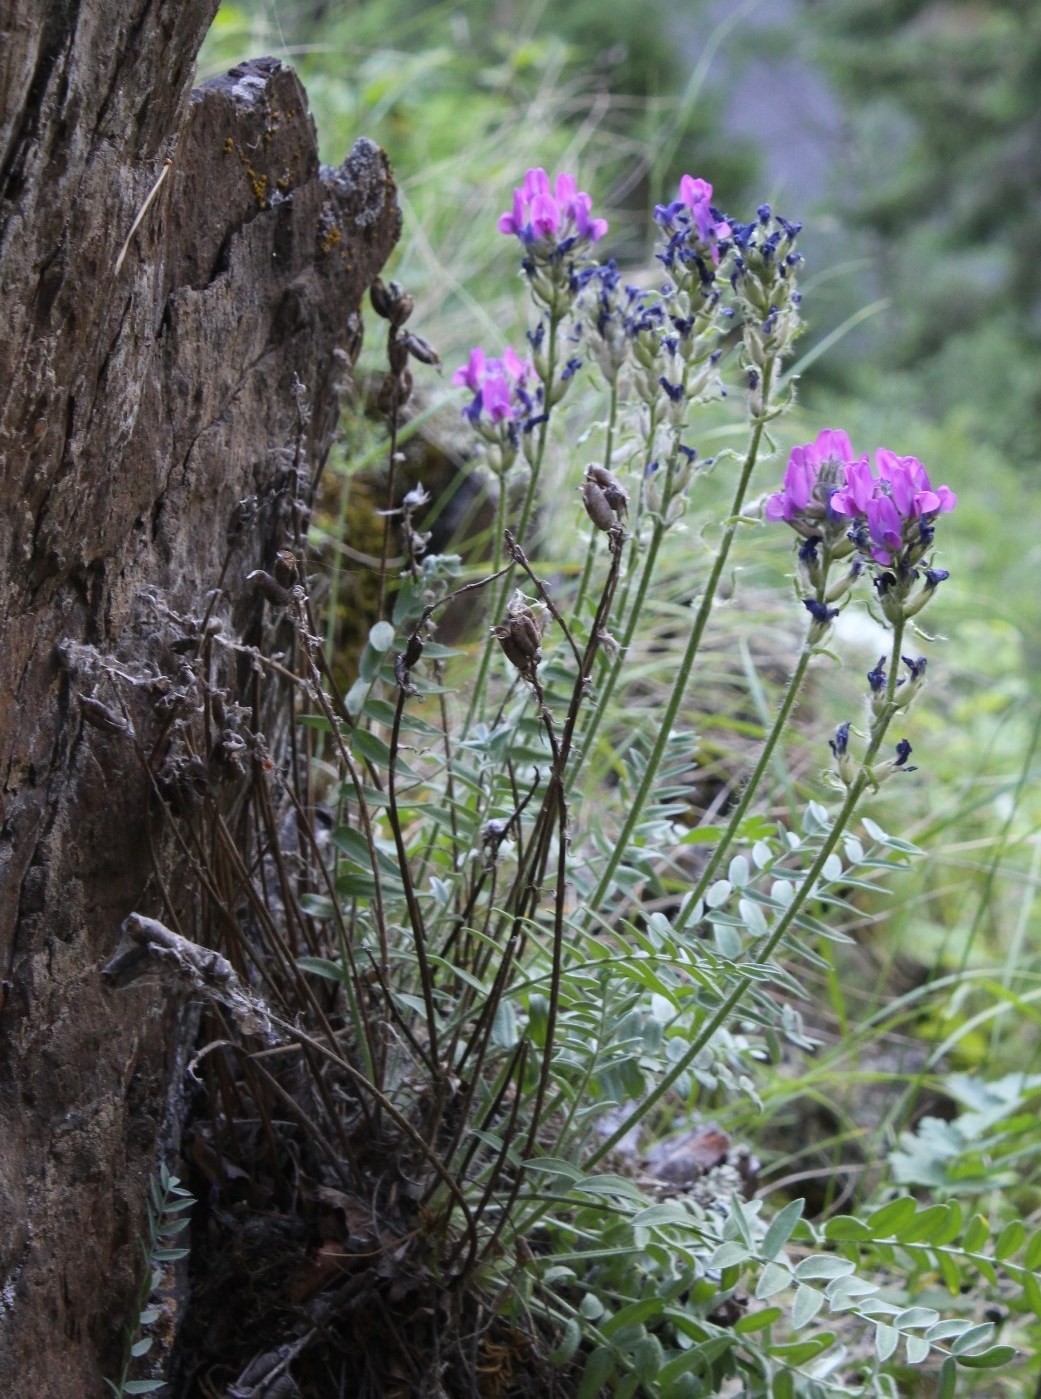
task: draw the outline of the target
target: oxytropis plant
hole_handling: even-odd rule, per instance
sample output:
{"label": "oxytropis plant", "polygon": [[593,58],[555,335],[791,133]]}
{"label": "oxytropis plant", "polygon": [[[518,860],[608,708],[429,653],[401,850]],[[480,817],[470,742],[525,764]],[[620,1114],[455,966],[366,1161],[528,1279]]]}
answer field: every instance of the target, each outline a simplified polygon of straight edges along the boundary
{"label": "oxytropis plant", "polygon": [[[498,1084],[515,1075],[509,1127],[494,1139],[517,1173],[496,1209],[495,1238],[510,1237],[532,1260],[506,1291],[564,1329],[555,1364],[583,1363],[579,1393],[712,1394],[740,1373],[747,1394],[895,1393],[884,1365],[901,1342],[912,1365],[936,1356],[946,1393],[957,1365],[996,1365],[1012,1354],[967,1320],[883,1297],[886,1249],[876,1277],[858,1275],[858,1249],[830,1247],[792,1200],[774,1220],[739,1188],[649,1194],[604,1168],[626,1158],[640,1129],[683,1116],[700,1091],[754,1091],[755,1066],[784,1040],[806,1049],[799,964],[814,964],[813,944],[843,935],[827,922],[841,880],[903,860],[902,847],[868,820],[866,844],[853,829],[859,802],[885,782],[911,773],[909,739],[886,740],[926,682],[914,620],[948,574],[934,563],[937,524],[957,503],[916,458],[879,447],[872,464],[835,428],[792,450],[781,487],[754,510],[753,473],[773,448],[771,427],[793,401],[785,367],[800,331],[798,226],[763,206],[745,223],[716,209],[708,182],[685,175],[676,200],[655,210],[663,282],[654,290],[628,283],[616,263],[595,257],[609,230],[571,176],[528,171],[498,229],[518,242],[533,312],[524,350],[475,348],[452,381],[470,392],[464,411],[498,483],[490,620],[448,770],[470,791],[484,856],[455,844],[441,898],[450,906],[453,946],[476,938],[482,979],[475,1043],[462,1057],[492,1073],[493,1024],[509,1025]],[[676,888],[689,740],[675,726],[697,684],[697,664],[732,549],[762,518],[795,531],[795,586],[806,629],[773,723],[701,866]],[[867,676],[863,721],[842,723],[830,742],[837,811],[811,801],[800,832],[750,819],[812,661],[826,651],[836,616],[858,598],[889,631],[890,647]],[[659,709],[628,724],[627,674],[671,531],[696,503],[698,483],[713,469],[730,473],[730,507],[695,560],[688,612]],[[527,559],[546,460],[563,452],[590,526],[573,589],[549,588]],[[747,423],[745,450],[706,458],[698,447],[698,413],[725,400]],[[841,1336],[819,1324],[821,1313],[853,1313],[876,1330],[874,1357],[854,1364]],[[615,755],[623,801],[581,781],[590,753],[606,744]],[[745,1280],[760,1300],[735,1327],[721,1322]],[[857,1241],[886,1241],[889,1216],[867,1211]],[[595,431],[560,412],[575,383]],[[569,442],[600,441],[599,458],[579,467]],[[781,1293],[792,1299],[791,1333],[778,1335]],[[497,650],[506,657],[505,688],[495,682]],[[544,1262],[530,1256],[530,1238],[541,1237]],[[546,527],[546,548],[557,558],[561,544]]]}
{"label": "oxytropis plant", "polygon": [[[656,208],[658,286],[639,285],[599,255],[610,232],[572,176],[529,170],[498,227],[517,249],[531,309],[526,345],[475,347],[454,376],[497,506],[490,570],[464,579],[458,557],[428,551],[426,493],[398,485],[412,362],[437,364],[432,346],[408,329],[414,301],[397,283],[373,288],[373,310],[388,323],[388,371],[377,397],[390,425],[386,525],[378,567],[380,609],[345,697],[322,645],[299,515],[273,568],[249,576],[280,630],[273,655],[229,641],[210,618],[163,616],[187,665],[175,690],[177,746],[160,762],[143,753],[225,956],[167,926],[132,914],[114,976],[152,957],[207,1007],[210,1042],[196,1060],[210,1108],[196,1140],[215,1266],[196,1323],[209,1335],[209,1310],[251,1327],[248,1344],[267,1368],[241,1363],[235,1394],[276,1380],[281,1393],[563,1394],[674,1399],[896,1394],[896,1366],[930,1366],[937,1395],[950,1396],[957,1376],[1009,1360],[981,1312],[988,1292],[1041,1316],[1041,1230],[991,1233],[981,1212],[966,1220],[957,1199],[864,1194],[844,1217],[808,1220],[801,1197],[773,1202],[758,1195],[755,1162],[703,1121],[723,1104],[755,1104],[769,1068],[786,1068],[815,1046],[805,978],[831,971],[854,891],[870,888],[914,851],[857,809],[884,782],[908,781],[910,748],[903,721],[927,679],[916,620],[947,576],[933,554],[955,496],[915,459],[880,447],[871,463],[835,428],[792,450],[781,488],[763,499],[755,479],[794,391],[789,361],[800,330],[798,226],[763,206],[745,223],[716,208],[708,182],[685,176],[674,201]],[[776,523],[795,532],[794,656],[774,717],[722,815],[701,823],[692,797],[693,725],[706,711],[718,599],[746,540],[761,544]],[[888,632],[886,650],[867,675],[863,707],[831,737],[833,807],[810,799],[799,823],[763,815],[771,767],[812,665],[830,676],[835,616],[860,600]],[[436,633],[446,608],[462,597],[488,602],[475,654],[462,659]],[[284,745],[264,742],[262,678],[294,689]],[[255,678],[250,711],[215,688],[212,658],[224,649]],[[249,785],[233,831],[206,773],[246,774]],[[269,1348],[269,1319],[290,1309],[293,1341]],[[549,484],[565,478],[568,502],[540,520]],[[239,1210],[252,1200],[257,1242],[247,1251]],[[96,721],[133,739],[130,727],[91,700]],[[143,683],[105,662],[106,685]],[[243,501],[237,528],[247,528],[258,503]],[[726,502],[710,514],[706,477]]]}

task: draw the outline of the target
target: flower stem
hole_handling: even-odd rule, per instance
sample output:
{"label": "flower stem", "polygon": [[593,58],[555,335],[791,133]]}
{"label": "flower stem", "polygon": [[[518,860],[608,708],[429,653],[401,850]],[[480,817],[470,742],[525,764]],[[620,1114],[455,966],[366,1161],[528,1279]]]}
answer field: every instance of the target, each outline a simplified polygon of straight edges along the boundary
{"label": "flower stem", "polygon": [[[579,619],[588,588],[596,552],[596,546],[599,532],[594,528],[591,532],[584,565],[576,594],[573,611],[575,617]],[[613,438],[618,399],[617,392],[617,382],[613,381],[611,385],[605,447],[603,459],[604,469],[610,471],[613,452]]]}
{"label": "flower stem", "polygon": [[[546,369],[543,383],[545,415],[539,427],[538,443],[515,535],[523,544],[536,497],[537,486],[544,458],[551,411],[551,395],[555,376],[557,331],[562,318],[560,312],[550,311]],[[490,633],[485,639],[478,671],[473,687],[462,732],[468,732],[481,711],[492,657],[496,646]],[[501,481],[499,508],[496,522],[495,559],[501,561],[507,490],[505,473]],[[503,578],[493,597],[490,613],[493,623],[500,618],[508,599],[512,575],[512,569]]]}
{"label": "flower stem", "polygon": [[[890,722],[897,709],[893,705],[904,623],[895,626],[887,691],[887,702],[872,727],[868,745],[856,775],[850,784],[841,808],[815,859],[800,884],[798,890],[761,947],[756,950],[751,960],[760,966],[771,956],[811,896],[827,861],[849,823],[859,799],[871,784],[870,766],[878,751]],[[607,1139],[603,1141],[586,1163],[589,1168],[604,1158],[637,1122],[643,1119],[682,1076],[720,1028],[727,1024],[753,980],[747,973],[739,972],[731,991],[664,1077]]]}
{"label": "flower stem", "polygon": [[[765,366],[763,376],[763,411],[755,420],[749,445],[735,492],[728,521],[693,624],[686,648],[639,787],[633,798],[622,828],[614,838],[612,854],[588,905],[595,912],[600,908],[611,887],[615,872],[627,852],[629,842],[640,819],[648,796],[654,784],[701,642],[736,532],[746,492],[756,463],[766,421],[774,361],[770,359]],[[633,616],[639,615],[634,605]]]}
{"label": "flower stem", "polygon": [[[793,710],[818,642],[814,638],[818,633],[816,620],[811,620],[796,667],[792,673],[772,727],[764,742],[756,763],[729,818],[727,826],[694,887],[685,900],[673,923],[673,931],[678,934],[685,929],[723,861],[757,792]],[[821,566],[821,575],[817,590],[817,602],[825,602],[830,556],[825,552]]]}

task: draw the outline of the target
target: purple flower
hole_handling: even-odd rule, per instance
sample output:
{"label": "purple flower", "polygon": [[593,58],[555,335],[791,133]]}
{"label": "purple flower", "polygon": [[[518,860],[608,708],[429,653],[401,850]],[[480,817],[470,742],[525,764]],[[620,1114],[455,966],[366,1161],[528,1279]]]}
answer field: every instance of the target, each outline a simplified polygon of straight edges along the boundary
{"label": "purple flower", "polygon": [[598,242],[608,230],[607,220],[591,217],[592,200],[588,194],[578,190],[575,176],[565,173],[558,174],[551,189],[549,177],[543,168],[533,168],[526,172],[522,186],[514,189],[512,210],[501,214],[497,225],[500,232],[516,236],[527,246],[541,242],[560,242],[570,235],[591,243]]}
{"label": "purple flower", "polygon": [[891,562],[891,556],[900,550],[903,537],[903,523],[897,507],[891,499],[884,495],[878,495],[867,502],[866,516],[871,539],[874,545],[871,550],[872,555],[878,563],[887,564]]}
{"label": "purple flower", "polygon": [[473,348],[466,364],[455,371],[451,383],[468,388],[475,397],[463,412],[475,425],[484,413],[496,424],[525,416],[532,400],[526,388],[536,373],[530,361],[523,359],[508,345],[500,358],[487,359],[481,346]]}
{"label": "purple flower", "polygon": [[923,464],[915,457],[901,457],[887,448],[878,448],[875,454],[878,476],[873,475],[866,459],[847,468],[845,488],[836,492],[831,499],[831,510],[855,521],[866,520],[868,536],[867,546],[875,562],[890,567],[905,544],[906,522],[917,521],[919,525],[912,531],[916,543],[928,545],[932,537],[931,524],[936,515],[948,512],[956,506],[957,497],[945,484],[933,489]]}
{"label": "purple flower", "polygon": [[949,512],[956,504],[956,496],[945,484],[933,490],[925,469],[919,460],[913,456],[899,457],[888,449],[879,448],[875,455],[880,477],[889,483],[891,495],[901,515],[908,518]]}
{"label": "purple flower", "polygon": [[783,488],[769,497],[764,508],[765,519],[772,521],[783,520],[803,532],[813,519],[818,522],[834,510],[833,502],[837,497],[836,486],[848,481],[850,471],[862,466],[869,471],[866,460],[855,462],[852,446],[846,433],[838,430],[826,429],[821,432],[814,443],[801,445],[792,449],[783,481]]}
{"label": "purple flower", "polygon": [[679,198],[666,205],[655,206],[654,219],[663,230],[666,239],[663,250],[655,254],[666,267],[680,278],[687,272],[695,273],[706,293],[711,290],[715,277],[714,265],[720,261],[719,241],[732,235],[732,227],[712,206],[712,184],[687,174],[680,179]]}
{"label": "purple flower", "polygon": [[700,240],[712,246],[712,258],[718,262],[719,255],[715,245],[720,239],[728,237],[732,231],[729,223],[716,217],[711,206],[713,187],[708,181],[685,174],[681,179],[679,189],[680,199],[691,212]]}

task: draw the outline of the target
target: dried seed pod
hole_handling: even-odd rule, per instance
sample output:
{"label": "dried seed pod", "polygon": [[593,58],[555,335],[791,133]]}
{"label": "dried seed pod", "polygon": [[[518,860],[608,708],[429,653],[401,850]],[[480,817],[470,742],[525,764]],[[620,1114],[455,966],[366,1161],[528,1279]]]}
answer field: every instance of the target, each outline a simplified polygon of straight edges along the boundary
{"label": "dried seed pod", "polygon": [[264,570],[255,570],[247,576],[246,581],[253,583],[254,587],[274,606],[285,607],[290,600],[290,592]]}
{"label": "dried seed pod", "polygon": [[409,353],[416,359],[427,365],[441,367],[441,358],[426,339],[413,333],[409,332],[401,336],[401,342],[405,344]]}
{"label": "dried seed pod", "polygon": [[404,290],[398,282],[392,280],[389,284],[384,284],[381,279],[377,279],[370,289],[370,299],[374,310],[381,316],[389,320],[394,328],[398,328],[408,320],[414,308],[414,298]]}
{"label": "dried seed pod", "polygon": [[234,509],[227,531],[228,541],[234,541],[252,524],[256,516],[258,508],[258,499],[254,494],[239,501]]}
{"label": "dried seed pod", "polygon": [[518,592],[508,605],[506,621],[493,628],[493,634],[499,642],[508,660],[523,674],[532,674],[542,659],[541,645],[542,631],[542,621]]}
{"label": "dried seed pod", "polygon": [[627,514],[629,499],[628,494],[617,478],[604,467],[591,463],[586,468],[586,479],[596,485],[603,494],[610,508],[620,520]]}
{"label": "dried seed pod", "polygon": [[388,361],[392,372],[396,375],[400,375],[407,365],[409,356],[408,344],[405,338],[393,336],[388,341]]}
{"label": "dried seed pod", "polygon": [[405,651],[403,655],[403,661],[406,668],[410,670],[414,667],[422,655],[424,647],[424,641],[414,632],[408,639]]}
{"label": "dried seed pod", "polygon": [[298,566],[295,554],[290,550],[281,550],[276,557],[274,565],[274,577],[283,588],[291,588],[297,580],[298,574]]}
{"label": "dried seed pod", "polygon": [[98,701],[83,695],[78,695],[83,717],[88,723],[104,732],[113,733],[126,733],[131,731],[126,719]]}
{"label": "dried seed pod", "polygon": [[380,412],[388,416],[407,402],[411,395],[414,381],[409,370],[405,369],[397,376],[392,373],[386,375],[381,384],[377,397],[377,407]]}
{"label": "dried seed pod", "polygon": [[586,513],[596,528],[603,531],[611,529],[618,521],[602,489],[588,475],[580,485],[579,489]]}
{"label": "dried seed pod", "polygon": [[377,278],[370,288],[370,297],[371,305],[378,315],[389,320],[391,309],[391,299],[387,288],[380,278]]}

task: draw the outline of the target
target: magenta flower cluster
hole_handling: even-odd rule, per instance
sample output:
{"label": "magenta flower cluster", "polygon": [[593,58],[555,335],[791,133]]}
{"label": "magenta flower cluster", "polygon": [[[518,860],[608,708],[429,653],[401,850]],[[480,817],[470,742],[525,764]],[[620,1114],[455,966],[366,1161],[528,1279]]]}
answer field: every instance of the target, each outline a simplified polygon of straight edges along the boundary
{"label": "magenta flower cluster", "polygon": [[933,488],[924,465],[914,456],[901,457],[887,448],[876,449],[874,472],[866,454],[856,458],[846,433],[829,429],[821,432],[814,443],[798,446],[792,449],[781,490],[767,498],[764,514],[769,521],[784,520],[805,537],[817,536],[826,522],[834,526],[841,518],[850,520],[850,537],[879,564],[890,568],[907,545],[919,547],[937,515],[953,510],[957,498],[946,484]]}
{"label": "magenta flower cluster", "polygon": [[526,245],[542,242],[560,243],[572,237],[592,243],[598,242],[608,230],[607,220],[591,217],[591,197],[586,193],[578,190],[575,176],[565,173],[558,174],[552,186],[545,170],[540,167],[527,170],[522,186],[514,190],[512,210],[501,215],[498,222],[499,231],[508,235],[515,235]]}
{"label": "magenta flower cluster", "polygon": [[487,358],[481,346],[471,349],[467,364],[456,370],[452,377],[452,384],[467,387],[475,396],[464,412],[474,424],[485,414],[493,424],[512,421],[529,413],[533,399],[527,388],[535,378],[535,370],[530,360],[522,360],[515,350],[507,345],[501,358]]}
{"label": "magenta flower cluster", "polygon": [[705,258],[706,249],[713,265],[720,262],[719,241],[729,238],[733,231],[731,225],[712,207],[713,187],[708,181],[686,174],[680,179],[679,198],[666,205],[655,206],[654,219],[664,231],[666,241],[663,250],[656,254],[670,272],[684,269],[689,263],[699,268],[702,280],[711,283],[713,277]]}
{"label": "magenta flower cluster", "polygon": [[831,509],[853,520],[860,518],[866,520],[870,541],[870,553],[877,563],[890,566],[904,546],[907,522],[920,521],[929,524],[938,515],[953,510],[957,497],[945,484],[933,489],[926,470],[919,460],[912,456],[901,457],[888,449],[880,448],[874,453],[878,476],[873,474],[866,456],[846,466],[844,487],[831,497]]}
{"label": "magenta flower cluster", "polygon": [[826,429],[821,432],[814,443],[793,447],[785,473],[782,489],[768,498],[764,513],[767,520],[776,521],[782,520],[798,528],[806,519],[811,502],[827,509],[834,490],[845,481],[846,467],[854,461],[854,453],[847,434],[839,430]]}

